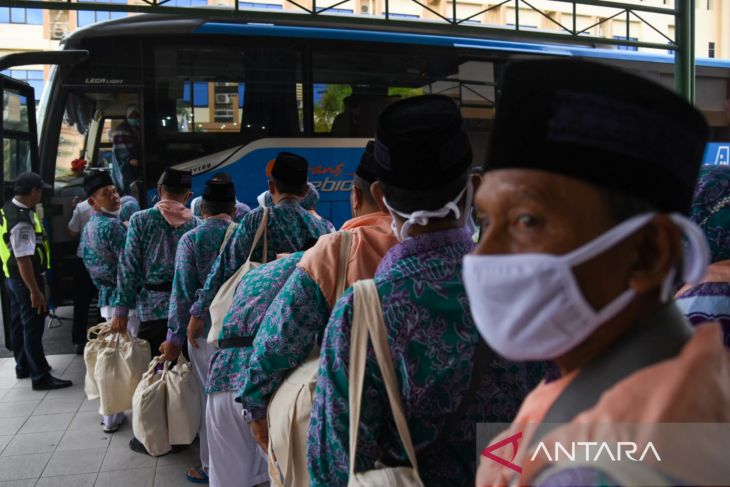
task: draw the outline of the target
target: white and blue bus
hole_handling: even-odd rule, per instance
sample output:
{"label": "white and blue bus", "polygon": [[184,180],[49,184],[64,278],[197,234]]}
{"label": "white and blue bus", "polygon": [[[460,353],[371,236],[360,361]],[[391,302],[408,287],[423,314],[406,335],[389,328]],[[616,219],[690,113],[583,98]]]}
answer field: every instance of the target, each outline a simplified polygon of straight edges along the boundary
{"label": "white and blue bus", "polygon": [[[590,58],[637,72],[668,86],[673,86],[673,56],[596,47],[547,44],[480,38],[456,37],[430,32],[424,23],[404,32],[342,26],[334,16],[282,21],[274,14],[269,22],[250,22],[157,15],[140,15],[93,25],[67,36],[59,52],[13,55],[0,60],[0,70],[16,65],[46,62],[54,65],[38,110],[39,147],[33,145],[33,97],[23,85],[6,79],[4,98],[3,190],[21,170],[34,169],[55,186],[54,194],[44,205],[52,243],[56,295],[62,298],[72,286],[64,285],[75,244],[65,232],[74,197],[83,195],[80,175],[70,170],[73,159],[84,159],[90,168],[110,166],[113,131],[124,119],[129,104],[141,107],[141,174],[133,189],[145,207],[154,201],[156,179],[168,165],[191,169],[194,175],[194,192],[200,194],[204,181],[220,171],[228,172],[235,182],[239,200],[255,207],[257,195],[265,189],[267,166],[279,150],[301,153],[310,162],[310,180],[318,187],[321,197],[317,211],[338,225],[350,217],[349,194],[351,177],[367,140],[373,137],[377,114],[395,100],[424,93],[441,93],[453,97],[460,104],[474,150],[474,164],[483,162],[504,65],[511,60],[537,56]],[[727,163],[730,155],[730,62],[702,58],[697,64],[697,104],[713,128],[706,163]]]}

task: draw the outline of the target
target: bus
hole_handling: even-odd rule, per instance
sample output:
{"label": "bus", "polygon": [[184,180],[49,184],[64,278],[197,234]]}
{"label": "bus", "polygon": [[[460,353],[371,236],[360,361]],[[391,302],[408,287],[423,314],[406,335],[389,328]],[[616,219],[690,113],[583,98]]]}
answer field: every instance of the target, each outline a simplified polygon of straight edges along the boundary
{"label": "bus", "polygon": [[[256,18],[256,22],[218,18],[184,18],[179,16],[144,14],[96,24],[77,31],[65,38],[58,52],[14,54],[0,60],[0,71],[16,65],[46,63],[54,65],[38,107],[38,147],[35,143],[34,96],[28,85],[6,78],[0,79],[3,96],[3,171],[0,189],[6,199],[14,177],[23,170],[37,170],[55,189],[44,205],[46,222],[52,243],[53,289],[57,301],[67,301],[72,288],[70,271],[76,243],[65,233],[74,198],[83,197],[81,174],[73,171],[72,162],[81,158],[89,167],[108,168],[113,160],[113,136],[132,104],[141,111],[139,176],[129,189],[147,207],[156,201],[156,181],[166,166],[192,170],[194,194],[200,194],[205,181],[219,172],[228,172],[235,183],[239,200],[255,208],[258,195],[266,189],[267,167],[278,151],[289,150],[308,158],[311,181],[321,194],[317,212],[338,226],[350,216],[349,199],[350,181],[366,142],[374,136],[377,113],[396,100],[429,92],[451,96],[460,105],[473,148],[475,165],[483,162],[503,71],[508,61],[538,56],[587,58],[628,69],[672,88],[674,56],[669,53],[657,54],[590,45],[569,45],[447,35],[420,22],[407,30],[345,26],[334,16],[316,16]],[[711,59],[697,60],[697,105],[712,127],[712,141],[706,156],[708,163],[728,163],[730,152],[730,62]]]}

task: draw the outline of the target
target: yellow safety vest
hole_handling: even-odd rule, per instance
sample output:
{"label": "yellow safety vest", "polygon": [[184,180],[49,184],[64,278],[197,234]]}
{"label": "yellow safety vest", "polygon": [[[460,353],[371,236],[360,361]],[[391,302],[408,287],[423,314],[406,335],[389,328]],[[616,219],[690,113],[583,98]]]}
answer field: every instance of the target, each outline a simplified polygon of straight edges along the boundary
{"label": "yellow safety vest", "polygon": [[46,269],[50,269],[51,265],[50,254],[50,246],[43,227],[37,213],[31,210],[17,207],[10,200],[0,211],[0,260],[2,261],[3,271],[5,276],[19,278],[19,273],[14,255],[10,243],[10,233],[13,227],[19,223],[25,221],[31,223],[24,215],[25,212],[32,213],[36,240],[36,251],[33,257],[34,269],[37,274],[42,274]]}

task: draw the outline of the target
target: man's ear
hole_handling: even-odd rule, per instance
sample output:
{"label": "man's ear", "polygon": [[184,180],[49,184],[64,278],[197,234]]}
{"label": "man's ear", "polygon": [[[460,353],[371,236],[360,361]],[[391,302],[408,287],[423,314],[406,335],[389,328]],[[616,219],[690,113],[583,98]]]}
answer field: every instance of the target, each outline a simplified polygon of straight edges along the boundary
{"label": "man's ear", "polygon": [[99,207],[91,196],[87,199],[87,203],[94,209],[98,211]]}
{"label": "man's ear", "polygon": [[682,233],[667,215],[660,214],[655,217],[633,237],[636,241],[636,261],[630,272],[629,285],[637,294],[644,294],[660,288],[672,270],[681,265],[683,249]]}
{"label": "man's ear", "polygon": [[376,181],[371,185],[370,190],[371,194],[378,208],[382,212],[388,212],[387,208],[384,202],[384,196],[382,191],[382,187],[379,181]]}
{"label": "man's ear", "polygon": [[361,189],[358,187],[353,185],[352,189],[352,193],[353,197],[352,204],[353,214],[356,210],[360,210],[362,208],[363,200],[363,195]]}
{"label": "man's ear", "polygon": [[277,193],[275,184],[274,184],[272,180],[269,180],[268,183],[268,188],[269,192],[272,196],[276,194]]}

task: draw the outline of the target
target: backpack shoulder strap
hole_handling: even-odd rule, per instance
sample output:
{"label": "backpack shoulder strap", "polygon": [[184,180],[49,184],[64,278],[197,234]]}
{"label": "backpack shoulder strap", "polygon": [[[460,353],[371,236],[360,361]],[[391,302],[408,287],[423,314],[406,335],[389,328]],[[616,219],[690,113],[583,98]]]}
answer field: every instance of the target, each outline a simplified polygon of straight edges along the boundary
{"label": "backpack shoulder strap", "polygon": [[372,342],[378,364],[383,380],[396,427],[410,462],[415,472],[418,472],[416,456],[402,403],[398,381],[395,371],[388,341],[377,288],[373,279],[357,281],[354,285],[354,304],[351,334],[350,365],[349,377],[350,381],[349,395],[350,417],[350,474],[354,473],[363,385],[367,354],[368,334]]}
{"label": "backpack shoulder strap", "polygon": [[238,226],[238,224],[234,222],[231,222],[227,228],[222,242],[218,252],[219,256],[224,250],[228,242]]}
{"label": "backpack shoulder strap", "polygon": [[338,272],[335,295],[335,299],[338,299],[344,292],[347,287],[347,278],[348,266],[350,254],[352,238],[351,232],[344,230],[340,232],[340,242],[338,262]]}

